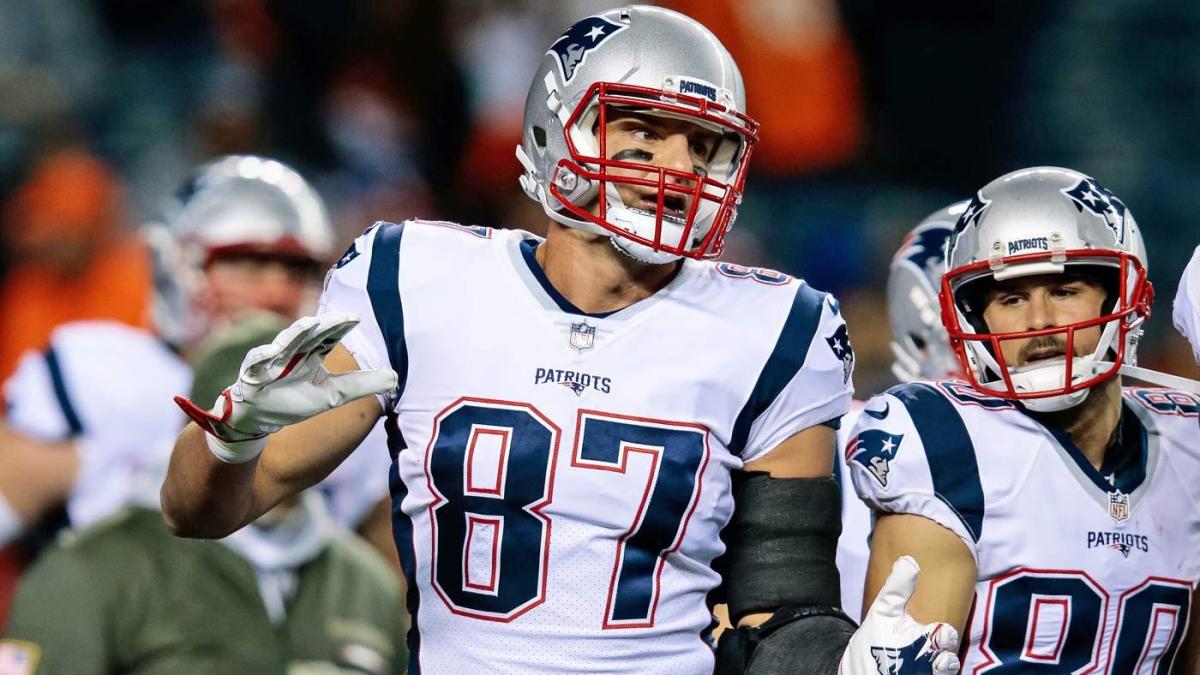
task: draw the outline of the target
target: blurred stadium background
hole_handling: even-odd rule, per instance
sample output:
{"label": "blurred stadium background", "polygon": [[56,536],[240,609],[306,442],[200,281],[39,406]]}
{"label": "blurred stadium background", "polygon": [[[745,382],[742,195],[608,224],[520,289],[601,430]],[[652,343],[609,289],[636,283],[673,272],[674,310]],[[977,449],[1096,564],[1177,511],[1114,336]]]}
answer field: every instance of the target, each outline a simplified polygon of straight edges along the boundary
{"label": "blurred stadium background", "polygon": [[[57,322],[97,315],[144,323],[149,267],[134,236],[193,165],[215,155],[246,152],[275,156],[296,166],[327,197],[345,243],[372,221],[416,216],[536,230],[544,226],[539,210],[519,192],[513,147],[519,139],[524,97],[537,60],[555,35],[579,16],[620,3],[570,0],[0,0],[0,313],[0,378],[7,376],[22,349],[40,345]],[[1198,375],[1186,346],[1170,327],[1169,306],[1180,272],[1200,236],[1194,200],[1200,177],[1200,6],[1164,0],[1049,1],[679,0],[660,3],[691,14],[719,34],[742,66],[750,95],[749,110],[765,127],[727,259],[782,269],[841,296],[859,356],[857,384],[863,396],[889,384],[887,335],[882,288],[890,255],[904,232],[925,215],[1021,165],[1060,164],[1092,174],[1126,201],[1144,229],[1159,299],[1142,363],[1181,374]]]}

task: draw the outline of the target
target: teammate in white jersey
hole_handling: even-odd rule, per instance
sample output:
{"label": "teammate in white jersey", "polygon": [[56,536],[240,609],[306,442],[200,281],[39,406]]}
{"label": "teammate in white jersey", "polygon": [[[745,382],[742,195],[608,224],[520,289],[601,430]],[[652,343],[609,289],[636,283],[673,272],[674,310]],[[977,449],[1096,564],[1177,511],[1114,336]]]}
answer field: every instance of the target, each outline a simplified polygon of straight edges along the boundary
{"label": "teammate in white jersey", "polygon": [[[890,369],[899,382],[909,382],[924,378],[941,379],[956,377],[959,367],[940,317],[938,291],[945,262],[945,247],[958,216],[966,209],[967,201],[961,201],[938,210],[925,218],[906,235],[890,264],[886,290],[887,306],[891,337],[890,346],[895,359]],[[838,541],[837,562],[841,583],[842,608],[856,621],[863,611],[862,602],[869,552],[869,539],[872,525],[871,510],[858,496],[850,479],[846,453],[839,450],[835,468],[842,494],[842,532]],[[837,434],[837,448],[844,450],[851,439],[851,432],[865,404],[856,400],[842,422]]]}
{"label": "teammate in white jersey", "polygon": [[[155,261],[154,333],[106,321],[78,321],[56,328],[46,349],[26,354],[4,388],[8,408],[0,432],[0,544],[8,542],[62,503],[72,526],[84,527],[129,502],[157,505],[161,477],[170,448],[186,418],[164,401],[191,388],[191,372],[176,350],[203,348],[196,343],[211,330],[225,326],[248,311],[271,311],[293,320],[315,302],[321,266],[332,258],[332,228],[319,196],[299,175],[279,162],[252,156],[230,156],[201,166],[166,209],[165,224],[148,226],[144,232]],[[381,434],[377,454],[361,453],[358,462],[346,465],[323,490],[343,523],[355,527],[386,493],[386,455]],[[116,378],[113,363],[128,363]]]}
{"label": "teammate in white jersey", "polygon": [[877,512],[866,597],[880,587],[887,561],[904,553],[918,558],[925,572],[909,607],[919,620],[943,620],[965,629],[964,673],[1193,673],[1196,666],[1194,603],[1200,564],[1200,396],[1178,390],[1122,388],[1120,372],[1132,372],[1147,380],[1155,374],[1133,369],[1138,340],[1152,300],[1141,233],[1126,206],[1092,178],[1068,169],[1041,167],[1012,172],[982,187],[959,219],[950,242],[942,291],[943,319],[966,380],[904,384],[870,401],[856,426],[848,457],[856,488]]}
{"label": "teammate in white jersey", "polygon": [[[639,5],[608,11],[572,25],[547,51],[527,98],[522,185],[550,218],[547,240],[521,232],[416,221],[371,226],[328,275],[321,316],[302,320],[247,356],[240,377],[209,412],[183,401],[194,421],[178,441],[162,499],[169,524],[183,536],[223,536],[324,475],[348,455],[382,415],[392,444],[395,531],[411,594],[410,672],[583,672],[692,673],[737,672],[874,673],[880,646],[925,650],[924,669],[945,672],[954,664],[952,628],[915,624],[902,612],[917,569],[903,561],[886,598],[858,632],[836,607],[837,487],[831,478],[835,421],[848,410],[852,354],[836,301],[787,274],[714,262],[739,201],[757,126],[745,114],[741,78],[729,54],[708,30],[679,13]],[[703,636],[711,620],[706,598],[720,587],[742,628],[722,641],[719,658]],[[713,563],[722,554],[727,587]]]}

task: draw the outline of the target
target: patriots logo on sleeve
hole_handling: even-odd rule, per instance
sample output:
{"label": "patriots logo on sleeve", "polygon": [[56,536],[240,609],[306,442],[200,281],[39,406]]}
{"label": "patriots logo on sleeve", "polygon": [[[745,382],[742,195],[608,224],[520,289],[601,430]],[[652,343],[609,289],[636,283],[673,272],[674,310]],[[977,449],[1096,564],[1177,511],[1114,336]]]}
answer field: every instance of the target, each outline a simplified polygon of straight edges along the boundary
{"label": "patriots logo on sleeve", "polygon": [[610,37],[627,27],[610,21],[598,16],[593,16],[584,19],[573,25],[551,45],[550,49],[556,56],[565,82],[569,82],[573,77],[578,66],[584,62],[588,53],[597,48]]}
{"label": "patriots logo on sleeve", "polygon": [[344,253],[334,265],[334,269],[339,269],[348,264],[360,255],[355,242],[352,242]]}
{"label": "patriots logo on sleeve", "polygon": [[844,383],[848,383],[853,371],[855,356],[849,339],[846,325],[843,322],[836,330],[833,335],[825,339],[836,357],[843,362],[843,375]]}
{"label": "patriots logo on sleeve", "polygon": [[870,429],[860,433],[852,439],[848,445],[847,453],[850,459],[858,463],[870,473],[883,487],[887,487],[890,470],[890,462],[894,460],[903,437],[903,434],[891,434],[881,430]]}
{"label": "patriots logo on sleeve", "polygon": [[1103,219],[1108,227],[1112,230],[1119,243],[1124,243],[1126,229],[1125,224],[1126,207],[1122,201],[1093,179],[1085,178],[1069,190],[1063,190],[1063,193],[1073,201],[1080,212],[1086,209],[1094,215]]}

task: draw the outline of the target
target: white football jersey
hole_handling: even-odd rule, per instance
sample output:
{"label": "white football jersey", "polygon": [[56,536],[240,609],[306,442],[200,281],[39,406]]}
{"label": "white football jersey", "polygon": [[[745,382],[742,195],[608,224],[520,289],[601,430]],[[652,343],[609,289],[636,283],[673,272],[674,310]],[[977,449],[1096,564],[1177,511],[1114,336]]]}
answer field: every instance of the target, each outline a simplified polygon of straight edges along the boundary
{"label": "white football jersey", "polygon": [[855,400],[852,404],[851,409],[842,419],[837,434],[837,444],[838,450],[835,465],[835,473],[842,495],[842,531],[838,541],[836,559],[840,579],[842,608],[848,616],[858,623],[861,619],[866,573],[869,560],[869,540],[873,524],[871,510],[859,497],[854,487],[848,468],[845,450],[851,438],[851,433],[863,406],[863,402]]}
{"label": "white football jersey", "polygon": [[159,487],[175,440],[186,419],[171,397],[189,392],[192,371],[162,340],[143,330],[108,321],[78,321],[56,328],[45,351],[26,353],[4,387],[8,409],[4,420],[13,430],[43,442],[71,441],[79,455],[79,470],[67,502],[67,514],[73,526],[84,527],[133,502],[157,507]]}
{"label": "white football jersey", "polygon": [[929,518],[957,534],[977,561],[978,579],[967,629],[962,673],[1097,673],[1115,675],[1169,672],[1186,633],[1192,599],[1200,571],[1200,397],[1164,389],[1125,389],[1118,448],[1098,471],[1063,431],[1044,425],[1012,403],[982,395],[962,382],[941,381],[901,385],[871,400],[859,418],[848,460],[857,490],[877,511],[915,514]]}
{"label": "white football jersey", "polygon": [[719,535],[732,513],[731,472],[802,429],[837,419],[849,408],[852,354],[835,300],[773,270],[686,260],[671,283],[651,297],[609,315],[584,314],[555,291],[532,256],[539,240],[528,233],[442,223],[376,224],[356,241],[327,277],[322,310],[355,312],[362,322],[342,341],[363,368],[392,367],[399,373],[399,389],[382,399],[395,460],[391,475],[397,544],[409,582],[411,673],[711,673],[715,658],[705,635],[712,619],[705,598],[721,581],[711,563],[725,550]]}

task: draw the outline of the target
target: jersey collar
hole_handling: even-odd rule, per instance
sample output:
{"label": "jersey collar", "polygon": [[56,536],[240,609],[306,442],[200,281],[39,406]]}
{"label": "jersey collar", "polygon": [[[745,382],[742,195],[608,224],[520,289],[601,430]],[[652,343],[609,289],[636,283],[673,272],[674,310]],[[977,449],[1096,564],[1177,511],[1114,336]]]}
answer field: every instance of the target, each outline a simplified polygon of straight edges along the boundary
{"label": "jersey collar", "polygon": [[536,248],[544,239],[523,232],[510,247],[510,256],[515,270],[535,299],[548,311],[596,319],[625,320],[642,313],[647,309],[657,305],[664,299],[674,295],[692,276],[696,263],[685,259],[673,279],[665,286],[652,295],[628,306],[608,312],[596,313],[585,312],[566,299],[550,282],[535,256]]}

